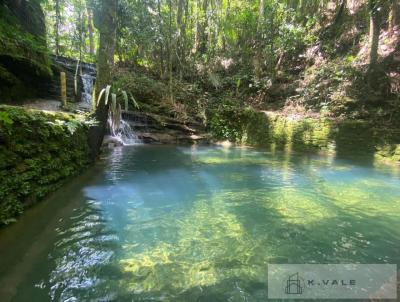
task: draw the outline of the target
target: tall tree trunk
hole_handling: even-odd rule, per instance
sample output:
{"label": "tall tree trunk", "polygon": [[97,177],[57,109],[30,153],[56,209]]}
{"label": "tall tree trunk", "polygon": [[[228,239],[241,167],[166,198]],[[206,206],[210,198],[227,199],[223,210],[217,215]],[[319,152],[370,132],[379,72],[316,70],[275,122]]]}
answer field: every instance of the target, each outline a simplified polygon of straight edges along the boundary
{"label": "tall tree trunk", "polygon": [[184,8],[185,0],[179,0],[177,9],[176,22],[178,31],[176,43],[177,51],[176,51],[179,63],[180,68],[179,69],[180,74],[180,78],[182,78],[182,70],[184,66],[184,42],[183,44],[186,27],[186,25],[184,21],[183,22],[184,12]]}
{"label": "tall tree trunk", "polygon": [[370,39],[369,43],[370,43],[369,66],[370,71],[371,70],[375,69],[377,63],[378,57],[379,36],[380,32],[380,17],[378,4],[379,0],[369,0],[370,16]]}
{"label": "tall tree trunk", "polygon": [[55,33],[55,52],[57,56],[60,54],[60,42],[59,35],[61,19],[60,6],[60,0],[55,0],[55,29],[54,27]]}
{"label": "tall tree trunk", "polygon": [[[160,37],[163,37],[163,26],[161,8],[161,0],[157,0],[158,18],[158,24]],[[164,60],[164,44],[162,41],[160,44],[159,42],[160,50],[160,77],[162,78],[164,74]]]}
{"label": "tall tree trunk", "polygon": [[95,48],[94,37],[93,18],[93,13],[91,9],[87,8],[87,18],[88,26],[89,44],[89,54],[92,56],[96,55],[95,54]]}
{"label": "tall tree trunk", "polygon": [[370,89],[372,94],[377,95],[384,95],[388,89],[388,83],[386,75],[383,68],[378,62],[378,56],[379,40],[381,20],[381,15],[380,10],[382,3],[380,0],[369,0],[370,18],[370,45],[369,64],[367,78]]}
{"label": "tall tree trunk", "polygon": [[217,12],[215,0],[210,0],[210,18],[208,21],[208,28],[207,33],[208,31],[207,50],[208,54],[207,59],[209,58],[213,58],[214,56],[214,52],[218,42],[217,41],[218,23],[217,18]]}
{"label": "tall tree trunk", "polygon": [[80,4],[78,8],[79,9],[78,16],[78,28],[77,32],[79,37],[79,60],[81,63],[83,52],[82,54],[83,42],[83,32],[84,32],[83,28],[84,24],[84,20],[82,10],[81,2],[78,4]]}
{"label": "tall tree trunk", "polygon": [[209,0],[203,0],[201,7],[201,11],[200,18],[197,31],[198,37],[198,52],[201,54],[205,54],[207,50],[207,46],[208,36],[207,32],[208,22],[208,15],[207,15]]}
{"label": "tall tree trunk", "polygon": [[[262,78],[261,77],[262,71],[262,66],[263,56],[262,52],[263,40],[264,14],[265,16],[265,0],[260,0],[259,3],[259,13],[257,25],[257,31],[255,39],[255,55],[253,59],[254,70],[255,76],[258,79]],[[272,17],[273,19],[273,14]]]}
{"label": "tall tree trunk", "polygon": [[196,12],[195,25],[194,27],[195,31],[194,40],[193,53],[196,53],[199,48],[199,44],[200,36],[199,38],[200,28],[200,0],[198,0],[195,2]]}
{"label": "tall tree trunk", "polygon": [[347,0],[341,0],[338,11],[337,12],[333,21],[333,25],[335,26],[336,24],[340,23],[343,17],[347,7]]}
{"label": "tall tree trunk", "polygon": [[188,27],[190,30],[190,24],[188,24],[188,20],[190,20],[190,15],[189,0],[185,0],[185,2],[184,13],[185,17],[182,29],[183,30],[182,43],[183,43],[182,52],[181,54],[184,59],[182,61],[184,65],[185,69],[186,69],[187,62],[188,58],[186,57],[188,50],[187,52],[188,42],[188,33],[187,35]]}
{"label": "tall tree trunk", "polygon": [[194,39],[192,52],[195,53],[199,47],[199,16],[200,18],[199,9],[199,4],[200,0],[197,0],[193,6],[196,7],[196,15],[194,27]]}
{"label": "tall tree trunk", "polygon": [[391,4],[389,16],[389,34],[392,35],[393,35],[394,31],[394,27],[397,25],[399,25],[399,8],[400,4],[399,4],[398,0],[391,0]]}
{"label": "tall tree trunk", "polygon": [[[100,35],[100,39],[98,51],[97,68],[97,73],[95,89],[97,94],[108,85],[112,85],[112,70],[114,62],[114,57],[116,40],[117,20],[117,12],[118,0],[102,0],[100,9],[96,10],[96,14],[94,17],[95,25],[99,31]],[[108,113],[108,107],[109,101],[106,105],[104,97],[102,98],[99,103],[96,109],[95,116],[98,123],[97,127],[92,127],[89,136],[89,141],[92,151],[92,155],[96,156],[99,152],[106,129]],[[98,100],[96,95],[96,97],[94,101]]]}
{"label": "tall tree trunk", "polygon": [[340,33],[339,29],[341,24],[342,24],[343,18],[346,15],[347,11],[347,0],[340,0],[338,3],[338,8],[334,17],[330,25],[327,26],[324,30],[321,36],[322,37],[327,40],[334,40]]}
{"label": "tall tree trunk", "polygon": [[226,6],[225,19],[223,31],[222,38],[222,51],[224,52],[226,51],[227,41],[225,31],[225,27],[228,22],[230,15],[230,0],[227,0]]}
{"label": "tall tree trunk", "polygon": [[168,61],[169,71],[169,93],[170,101],[173,102],[173,86],[172,88],[173,80],[173,71],[172,73],[173,65],[173,55],[172,36],[172,0],[168,0],[169,10],[169,25],[168,44],[168,57],[169,63]]}
{"label": "tall tree trunk", "polygon": [[264,22],[265,6],[265,0],[260,0],[259,3],[259,12],[257,28],[257,32],[258,36],[260,36],[262,32],[262,27]]}

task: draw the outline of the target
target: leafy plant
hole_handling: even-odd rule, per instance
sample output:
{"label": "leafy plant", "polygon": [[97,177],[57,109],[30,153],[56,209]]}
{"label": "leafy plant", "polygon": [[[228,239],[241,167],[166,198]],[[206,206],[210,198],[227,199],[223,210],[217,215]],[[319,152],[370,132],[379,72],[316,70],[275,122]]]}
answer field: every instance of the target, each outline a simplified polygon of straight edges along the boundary
{"label": "leafy plant", "polygon": [[122,97],[122,100],[124,105],[125,111],[129,111],[129,100],[131,101],[135,109],[140,109],[139,105],[130,92],[129,95],[130,98],[128,98],[128,95],[126,91],[118,88],[116,93],[112,93],[111,90],[111,85],[107,85],[106,87],[101,90],[97,100],[97,106],[98,106],[104,94],[105,96],[105,104],[107,105],[111,96],[112,103],[112,107],[116,107],[117,102],[120,98],[118,97]]}
{"label": "leafy plant", "polygon": [[113,86],[108,85],[101,90],[97,100],[97,106],[99,105],[104,94],[104,101],[106,106],[110,100],[109,108],[109,112],[108,114],[109,118],[108,123],[111,131],[116,132],[120,127],[121,122],[122,118],[122,105],[124,106],[124,110],[127,111],[129,110],[129,101],[131,101],[135,109],[140,109],[139,105],[130,93],[128,98],[128,94],[126,91],[119,88],[114,92],[111,91]]}
{"label": "leafy plant", "polygon": [[13,123],[13,121],[9,116],[7,112],[0,112],[0,122],[5,126],[11,126]]}

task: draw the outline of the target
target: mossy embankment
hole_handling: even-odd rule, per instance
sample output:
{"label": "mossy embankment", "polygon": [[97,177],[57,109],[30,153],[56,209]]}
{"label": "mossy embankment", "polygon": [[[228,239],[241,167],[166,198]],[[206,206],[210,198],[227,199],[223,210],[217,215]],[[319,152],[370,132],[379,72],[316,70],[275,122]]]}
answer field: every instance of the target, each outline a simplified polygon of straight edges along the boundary
{"label": "mossy embankment", "polygon": [[39,0],[25,1],[15,1],[8,0],[0,2],[0,94],[1,102],[19,100],[40,95],[43,88],[52,75],[51,64],[47,47],[46,36],[45,17]]}
{"label": "mossy embankment", "polygon": [[84,117],[80,116],[57,112],[46,112],[34,110],[27,110],[22,108],[9,106],[0,106],[0,225],[12,222],[21,213],[25,207],[38,201],[60,186],[63,180],[80,172],[90,163],[90,153],[87,136],[90,123]]}
{"label": "mossy embankment", "polygon": [[281,150],[289,149],[294,151],[305,152],[329,151],[341,156],[365,156],[373,160],[381,160],[393,162],[400,162],[400,128],[377,127],[373,122],[362,120],[344,120],[325,118],[301,118],[265,112],[261,112],[250,109],[242,110],[233,109],[216,111],[209,118],[209,129],[215,139],[219,140],[226,139],[236,143],[270,149]]}

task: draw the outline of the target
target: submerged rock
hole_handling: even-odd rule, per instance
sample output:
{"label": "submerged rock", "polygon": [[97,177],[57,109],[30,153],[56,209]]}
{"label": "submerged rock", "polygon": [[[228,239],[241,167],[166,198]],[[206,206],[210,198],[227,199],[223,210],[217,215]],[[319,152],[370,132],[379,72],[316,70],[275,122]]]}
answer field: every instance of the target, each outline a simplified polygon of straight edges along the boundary
{"label": "submerged rock", "polygon": [[104,146],[102,147],[115,148],[113,147],[123,146],[123,144],[118,138],[108,135],[104,137],[102,145]]}

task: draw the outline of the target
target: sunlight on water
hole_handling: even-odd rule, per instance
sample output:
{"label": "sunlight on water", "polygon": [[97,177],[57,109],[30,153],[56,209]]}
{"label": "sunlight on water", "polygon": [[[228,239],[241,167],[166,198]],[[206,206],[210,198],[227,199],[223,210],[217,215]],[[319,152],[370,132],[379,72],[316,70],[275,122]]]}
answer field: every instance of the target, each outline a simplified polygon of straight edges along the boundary
{"label": "sunlight on water", "polygon": [[[55,212],[46,206],[41,210],[56,219],[55,226],[47,227],[54,236],[46,236],[40,242],[42,248],[35,258],[21,259],[32,267],[28,274],[18,273],[12,264],[3,272],[2,281],[17,289],[12,293],[13,301],[24,301],[28,297],[34,297],[42,301],[116,301],[266,301],[268,263],[400,263],[400,188],[397,168],[377,168],[363,163],[312,155],[274,154],[243,148],[191,147],[163,147],[137,146],[114,149],[96,169],[91,177],[55,197],[60,204],[76,203],[72,210]],[[35,226],[37,221],[33,219],[25,223],[25,228],[37,229],[39,239],[43,229]],[[33,253],[28,238],[24,253]]]}

